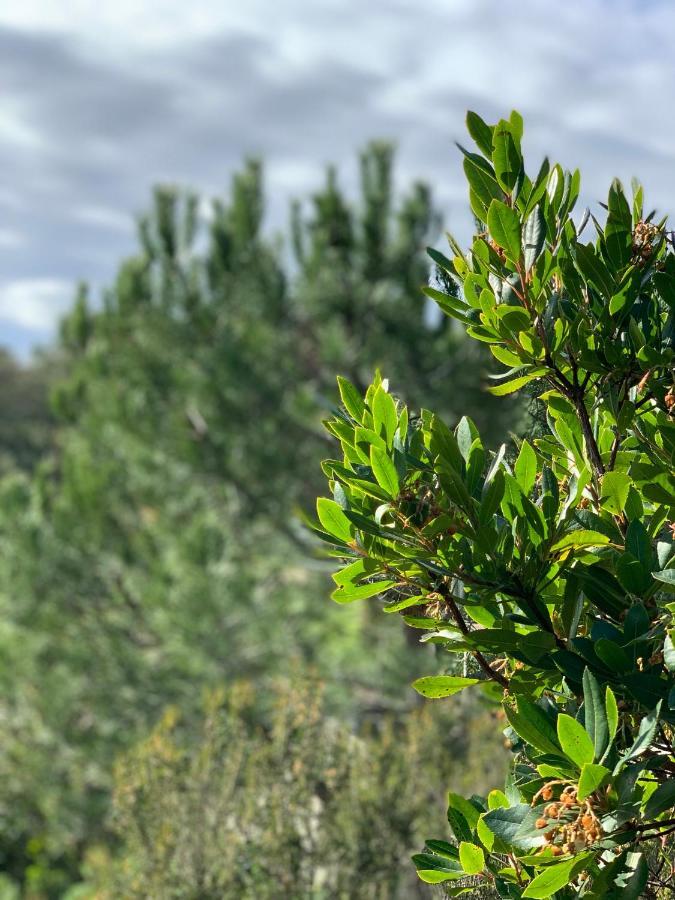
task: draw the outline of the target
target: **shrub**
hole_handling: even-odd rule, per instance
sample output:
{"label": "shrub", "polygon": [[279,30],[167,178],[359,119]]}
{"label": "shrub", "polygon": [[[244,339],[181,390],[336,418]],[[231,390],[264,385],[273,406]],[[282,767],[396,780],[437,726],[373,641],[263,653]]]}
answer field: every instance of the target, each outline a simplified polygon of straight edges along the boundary
{"label": "shrub", "polygon": [[462,754],[465,715],[453,714],[453,723],[424,709],[414,711],[405,727],[390,717],[356,734],[342,722],[326,716],[320,688],[311,678],[278,684],[271,699],[273,708],[266,725],[257,724],[258,691],[243,682],[225,694],[211,694],[200,732],[184,731],[175,710],[169,710],[151,736],[118,762],[112,823],[122,843],[118,855],[112,858],[100,848],[91,847],[86,868],[89,885],[79,887],[73,896],[103,898],[257,898],[383,898],[427,896],[426,891],[410,882],[406,854],[419,845],[421,834],[441,809],[436,784],[440,771],[448,775],[448,739],[453,741],[456,753]]}
{"label": "shrub", "polygon": [[[516,113],[492,127],[470,112],[466,123],[480,153],[462,150],[471,203],[479,228],[467,253],[450,237],[454,259],[429,252],[461,290],[460,297],[427,288],[445,313],[463,324],[469,336],[486,344],[506,370],[491,392],[502,397],[535,383],[549,428],[541,437],[520,441],[516,453],[487,454],[474,423],[464,417],[453,430],[427,409],[416,416],[394,398],[379,375],[363,396],[341,379],[342,408],[326,425],[340,443],[343,456],[323,462],[333,497],[319,499],[317,533],[345,564],[335,576],[338,603],[380,597],[386,613],[397,613],[465,667],[449,662],[445,673],[421,678],[414,685],[424,697],[442,698],[463,691],[486,694],[502,704],[513,760],[504,790],[494,790],[485,798],[450,795],[448,818],[455,841],[433,840],[413,859],[422,881],[447,884],[448,896],[466,892],[468,875],[507,898],[652,897],[669,884],[668,842],[675,829],[673,589],[675,585],[672,520],[675,514],[673,345],[675,302],[675,253],[664,221],[644,213],[642,187],[634,185],[632,205],[617,180],[610,187],[603,223],[588,213],[572,218],[581,178],[545,160],[534,178],[526,175],[521,152],[522,118]],[[595,229],[594,241],[582,241],[585,229]]]}

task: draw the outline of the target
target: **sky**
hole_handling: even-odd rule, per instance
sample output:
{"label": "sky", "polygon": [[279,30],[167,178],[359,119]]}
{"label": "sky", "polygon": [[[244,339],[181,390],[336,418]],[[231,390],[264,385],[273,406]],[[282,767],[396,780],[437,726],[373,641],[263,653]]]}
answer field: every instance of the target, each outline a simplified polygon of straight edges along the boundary
{"label": "sky", "polygon": [[660,0],[367,0],[134,0],[116,0],[115,4],[88,0],[23,0],[0,5],[0,340],[25,359],[31,347],[49,342],[79,280],[90,282],[96,295],[110,281],[121,258],[134,251],[134,217],[145,209],[153,185],[162,181],[190,185],[207,197],[225,192],[231,175],[247,154],[265,158],[269,230],[284,228],[291,198],[307,196],[321,181],[326,162],[338,163],[342,185],[353,191],[357,182],[356,151],[372,138],[390,138],[398,144],[397,179],[401,186],[418,177],[431,183],[448,227],[466,240],[470,222],[460,158],[453,141],[464,140],[464,114],[469,107],[493,122],[515,107],[525,116],[524,150],[534,170],[544,154],[582,172],[582,202],[591,205],[604,198],[612,176],[644,181],[648,201],[665,213],[675,210],[675,118],[671,110],[675,81],[675,4]]}

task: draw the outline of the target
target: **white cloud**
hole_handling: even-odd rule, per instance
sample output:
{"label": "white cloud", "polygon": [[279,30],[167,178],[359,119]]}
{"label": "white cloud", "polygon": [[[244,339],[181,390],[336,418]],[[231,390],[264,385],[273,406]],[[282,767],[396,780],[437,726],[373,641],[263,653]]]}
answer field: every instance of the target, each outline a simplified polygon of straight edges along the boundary
{"label": "white cloud", "polygon": [[82,277],[97,283],[109,282],[120,255],[130,251],[133,214],[147,206],[150,186],[158,179],[189,183],[208,193],[225,189],[233,169],[247,153],[259,153],[267,160],[267,188],[272,226],[285,225],[290,197],[307,194],[320,182],[322,166],[332,159],[341,166],[340,181],[351,189],[357,179],[354,151],[370,137],[391,137],[399,142],[398,184],[420,176],[432,182],[450,226],[466,237],[470,222],[461,165],[451,141],[464,138],[464,110],[473,107],[492,120],[518,106],[526,117],[525,147],[534,167],[545,152],[583,173],[583,203],[601,200],[613,175],[628,181],[634,173],[644,179],[649,202],[675,211],[675,118],[667,114],[668,90],[675,81],[675,5],[661,0],[548,0],[371,0],[366,4],[351,0],[246,0],[246,4],[213,0],[94,3],[89,0],[25,0],[0,7],[0,74],[4,97],[0,126],[7,140],[0,147],[3,181],[11,187],[0,189],[0,246],[10,246],[13,234],[27,237],[0,256],[0,315],[36,329],[54,324],[72,294],[69,285]]}
{"label": "white cloud", "polygon": [[115,209],[95,206],[82,206],[74,209],[72,215],[74,219],[80,222],[99,228],[116,231],[126,234],[134,231],[134,225],[133,218],[129,213],[121,212]]}
{"label": "white cloud", "polygon": [[0,286],[0,320],[32,330],[42,334],[52,329],[58,318],[64,314],[72,302],[73,296],[73,287],[70,281],[45,278],[16,280]]}
{"label": "white cloud", "polygon": [[0,227],[0,250],[16,248],[25,244],[27,240],[24,234],[14,230]]}

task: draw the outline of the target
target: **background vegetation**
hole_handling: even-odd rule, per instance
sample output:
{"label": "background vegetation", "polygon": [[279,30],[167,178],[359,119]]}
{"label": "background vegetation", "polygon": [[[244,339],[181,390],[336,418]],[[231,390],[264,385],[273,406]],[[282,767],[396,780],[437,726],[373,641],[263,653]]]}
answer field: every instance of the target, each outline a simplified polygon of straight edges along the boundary
{"label": "background vegetation", "polygon": [[[234,178],[228,196],[211,202],[209,216],[192,193],[168,187],[156,190],[149,212],[139,220],[137,253],[123,262],[103,297],[90,299],[82,286],[55,345],[25,369],[3,355],[0,412],[0,852],[4,897],[305,897],[378,897],[411,896],[409,860],[452,778],[458,789],[478,790],[494,778],[494,738],[487,739],[488,707],[465,707],[448,716],[436,707],[416,712],[404,727],[400,715],[418,703],[406,685],[435,665],[434,654],[400,623],[374,618],[365,605],[342,611],[328,601],[328,575],[293,510],[309,509],[321,485],[322,421],[336,405],[335,372],[364,388],[377,366],[396,372],[402,395],[413,407],[430,404],[451,423],[461,410],[473,414],[487,442],[517,426],[517,407],[492,401],[481,388],[486,356],[428,308],[419,287],[429,281],[452,291],[444,272],[429,272],[424,247],[438,238],[441,220],[428,187],[417,183],[393,197],[391,147],[375,142],[360,155],[361,191],[347,199],[332,168],[319,192],[294,207],[287,236],[267,236],[261,166],[250,160]],[[325,685],[320,703],[308,685],[318,679]],[[453,770],[463,757],[462,778]]]}

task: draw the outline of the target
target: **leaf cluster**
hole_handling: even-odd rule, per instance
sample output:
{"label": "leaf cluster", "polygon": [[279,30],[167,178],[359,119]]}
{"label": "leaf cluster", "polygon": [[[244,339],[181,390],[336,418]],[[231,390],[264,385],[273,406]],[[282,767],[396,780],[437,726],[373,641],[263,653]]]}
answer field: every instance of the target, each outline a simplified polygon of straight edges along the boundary
{"label": "leaf cluster", "polygon": [[[645,845],[674,831],[675,654],[672,641],[675,573],[672,520],[675,516],[675,393],[674,386],[675,256],[664,221],[643,213],[643,190],[635,184],[631,203],[617,180],[611,184],[602,223],[587,211],[578,223],[573,216],[581,177],[545,160],[534,177],[527,176],[521,150],[522,118],[516,113],[492,126],[470,112],[466,123],[479,152],[462,150],[472,209],[481,228],[467,253],[450,236],[451,258],[432,252],[460,293],[429,292],[447,315],[457,320],[507,368],[491,391],[501,397],[535,382],[549,429],[540,437],[519,442],[515,454],[487,452],[476,425],[465,416],[452,429],[428,409],[415,415],[393,396],[379,374],[363,396],[341,380],[342,408],[325,426],[340,444],[341,456],[322,463],[333,496],[319,500],[316,530],[330,554],[343,560],[332,598],[342,603],[378,596],[385,612],[399,614],[429,642],[464,662],[462,676],[450,661],[444,674],[425,676],[414,685],[423,696],[441,698],[463,690],[480,691],[501,702],[515,759],[506,789],[483,799],[451,798],[448,816],[458,846],[436,842],[414,860],[423,881],[459,883],[449,894],[464,892],[463,877],[480,875],[504,897],[637,897],[659,888],[659,867],[646,866]],[[581,240],[589,220],[596,232],[594,241]]]}

